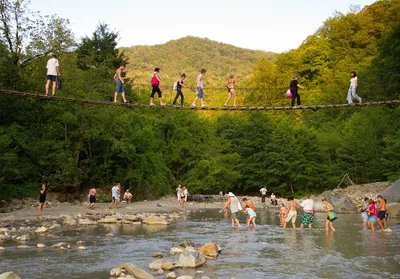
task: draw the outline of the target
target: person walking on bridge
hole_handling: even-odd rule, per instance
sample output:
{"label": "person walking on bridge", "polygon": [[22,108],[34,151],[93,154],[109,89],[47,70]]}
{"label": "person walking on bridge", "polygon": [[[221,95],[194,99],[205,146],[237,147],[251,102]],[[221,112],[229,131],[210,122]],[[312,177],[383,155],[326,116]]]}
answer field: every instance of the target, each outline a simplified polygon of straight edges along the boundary
{"label": "person walking on bridge", "polygon": [[120,94],[122,95],[122,98],[125,104],[129,103],[126,99],[125,94],[125,90],[123,85],[124,83],[124,81],[122,77],[122,72],[125,68],[126,67],[125,64],[121,64],[119,68],[117,69],[115,74],[114,75],[114,79],[116,83],[116,90],[114,94],[114,103],[117,103],[117,99],[119,93]]}
{"label": "person walking on bridge", "polygon": [[229,100],[230,102],[231,97],[233,97],[233,102],[234,102],[233,106],[236,107],[236,98],[237,100],[235,89],[235,83],[236,81],[233,74],[231,74],[228,79],[226,86],[228,91],[228,97],[224,105],[224,107],[227,107]]}
{"label": "person walking on bridge", "polygon": [[357,99],[361,105],[362,101],[362,98],[357,95],[358,79],[356,72],[352,71],[354,72],[351,72],[350,86],[348,92],[347,98],[348,104],[353,104],[353,99]]}
{"label": "person walking on bridge", "polygon": [[206,73],[206,69],[202,69],[196,80],[197,90],[198,92],[196,97],[192,104],[192,107],[195,108],[197,107],[196,103],[198,99],[200,99],[202,108],[206,108],[207,107],[204,103],[204,94],[203,89],[204,85],[203,82],[203,77]]}
{"label": "person walking on bridge", "polygon": [[51,82],[52,84],[52,95],[50,96],[54,97],[55,95],[57,79],[61,75],[59,67],[59,62],[56,55],[54,53],[52,56],[47,62],[46,69],[47,67],[47,79],[45,89],[46,94],[44,95],[49,96],[49,88]]}
{"label": "person walking on bridge", "polygon": [[290,90],[292,94],[292,99],[291,106],[293,107],[295,104],[296,98],[297,100],[297,106],[301,106],[301,101],[300,96],[298,92],[298,88],[303,88],[298,82],[298,76],[296,75],[294,75],[292,80],[290,84]]}
{"label": "person walking on bridge", "polygon": [[160,86],[161,79],[160,72],[160,68],[155,68],[153,73],[152,76],[151,82],[152,84],[152,92],[150,98],[150,106],[156,106],[153,101],[155,93],[159,94],[158,95],[158,98],[160,102],[160,105],[164,106],[166,105],[162,100],[162,92],[159,86]]}

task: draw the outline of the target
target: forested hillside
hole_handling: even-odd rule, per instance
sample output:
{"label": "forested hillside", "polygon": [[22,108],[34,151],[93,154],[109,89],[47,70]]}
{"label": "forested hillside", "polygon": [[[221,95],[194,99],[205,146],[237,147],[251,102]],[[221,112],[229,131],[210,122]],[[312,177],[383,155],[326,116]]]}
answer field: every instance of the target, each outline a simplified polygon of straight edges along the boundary
{"label": "forested hillside", "polygon": [[[133,192],[135,199],[154,198],[174,191],[177,183],[187,184],[190,193],[216,193],[230,190],[243,193],[258,192],[259,187],[266,184],[280,195],[317,192],[336,187],[346,172],[357,183],[400,179],[400,106],[390,106],[311,111],[260,112],[203,112],[155,109],[129,109],[117,106],[95,106],[53,102],[0,95],[0,198],[20,197],[37,194],[41,183],[48,184],[50,191],[80,194],[91,186],[108,187],[116,181]],[[245,50],[207,40],[190,37],[151,47],[125,48],[123,53],[116,48],[119,35],[108,24],[100,23],[94,33],[77,42],[69,28],[68,20],[56,16],[46,17],[35,14],[40,20],[33,20],[27,10],[27,1],[6,0],[1,2],[0,11],[0,88],[44,94],[45,66],[50,53],[57,53],[64,82],[57,95],[111,101],[115,87],[113,75],[120,63],[128,62],[126,86],[128,100],[132,102],[148,102],[148,93],[135,86],[144,82],[156,66],[161,67],[163,77],[173,80],[179,72],[184,71],[191,77],[204,67],[208,70],[205,80],[206,103],[221,106],[227,92],[216,91],[214,96],[206,91],[224,81],[229,72],[244,77],[239,86],[250,90],[239,89],[240,105],[288,105],[283,95],[293,74],[297,73],[306,88],[300,91],[304,104],[344,103],[350,78],[350,71],[358,71],[360,86],[359,93],[366,101],[399,98],[400,58],[400,5],[398,0],[385,0],[348,14],[336,14],[325,22],[316,33],[308,37],[298,49],[277,55],[256,51]],[[15,13],[23,20],[17,22],[10,20]],[[4,32],[4,25],[12,26],[11,33]],[[183,90],[190,102],[190,92]]]}
{"label": "forested hillside", "polygon": [[275,61],[276,53],[239,48],[232,45],[217,42],[208,39],[188,36],[177,40],[173,40],[163,44],[152,46],[135,46],[127,48],[121,48],[130,62],[128,69],[128,76],[132,78],[135,84],[149,84],[149,80],[154,69],[158,67],[162,69],[162,76],[166,84],[171,86],[181,73],[186,73],[189,84],[195,85],[195,80],[201,69],[204,68],[208,70],[207,81],[208,87],[223,87],[229,74],[232,73],[237,76],[246,77],[251,74],[251,69],[257,60],[264,59],[271,61]]}

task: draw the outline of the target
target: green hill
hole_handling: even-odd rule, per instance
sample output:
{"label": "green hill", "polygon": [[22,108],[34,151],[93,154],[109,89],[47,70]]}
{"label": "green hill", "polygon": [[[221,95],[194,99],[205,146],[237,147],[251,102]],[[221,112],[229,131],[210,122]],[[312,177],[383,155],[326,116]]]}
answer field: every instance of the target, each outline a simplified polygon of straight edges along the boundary
{"label": "green hill", "polygon": [[202,68],[207,69],[207,87],[223,87],[227,77],[231,73],[237,76],[245,77],[251,74],[252,68],[256,61],[263,58],[269,60],[274,61],[276,57],[276,53],[241,48],[231,45],[210,40],[206,38],[201,38],[189,36],[177,40],[173,40],[166,43],[152,46],[135,46],[121,49],[128,58],[130,63],[127,68],[127,74],[133,81],[134,85],[142,84],[148,85],[152,72],[155,67],[160,67],[164,85],[171,85],[178,77],[180,73],[186,73],[188,85],[193,86],[197,75]]}

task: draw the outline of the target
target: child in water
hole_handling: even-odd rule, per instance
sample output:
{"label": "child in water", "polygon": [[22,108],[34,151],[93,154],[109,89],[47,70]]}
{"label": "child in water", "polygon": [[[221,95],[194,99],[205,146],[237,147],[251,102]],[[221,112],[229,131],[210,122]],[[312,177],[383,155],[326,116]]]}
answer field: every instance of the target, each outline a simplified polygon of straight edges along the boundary
{"label": "child in water", "polygon": [[256,215],[255,211],[252,209],[247,205],[246,205],[244,210],[242,211],[250,216],[249,217],[247,220],[246,226],[249,227],[250,225],[250,223],[251,221],[255,229],[256,225],[256,220],[255,222]]}
{"label": "child in water", "polygon": [[282,221],[283,220],[286,218],[287,214],[287,207],[286,209],[285,204],[282,203],[281,206],[279,215]]}

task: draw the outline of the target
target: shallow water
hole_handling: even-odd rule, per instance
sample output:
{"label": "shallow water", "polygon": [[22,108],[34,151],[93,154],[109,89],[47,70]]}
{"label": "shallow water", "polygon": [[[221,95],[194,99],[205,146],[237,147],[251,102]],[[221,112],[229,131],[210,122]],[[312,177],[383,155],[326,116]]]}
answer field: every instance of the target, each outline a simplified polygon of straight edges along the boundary
{"label": "shallow water", "polygon": [[[168,257],[170,248],[185,240],[200,244],[211,242],[217,243],[224,249],[217,261],[208,261],[206,265],[198,268],[211,278],[291,278],[295,276],[299,278],[400,278],[400,266],[394,259],[394,255],[400,254],[400,226],[394,220],[388,220],[393,233],[377,232],[373,233],[360,225],[361,217],[357,214],[338,215],[335,225],[337,232],[325,232],[325,214],[317,214],[314,230],[302,229],[282,231],[277,211],[259,211],[257,219],[258,225],[256,229],[231,229],[230,220],[217,210],[208,211],[191,214],[188,222],[166,226],[103,225],[87,228],[83,231],[70,233],[65,237],[54,239],[43,238],[27,243],[33,247],[37,243],[44,243],[49,246],[59,242],[75,243],[79,240],[85,241],[86,251],[68,250],[60,250],[48,247],[42,249],[32,248],[25,250],[17,250],[15,243],[2,243],[7,249],[0,253],[0,273],[11,270],[20,275],[22,279],[62,278],[75,279],[108,279],[109,270],[121,263],[130,262],[148,271],[148,264],[155,260],[150,256],[154,252],[161,252]],[[178,275],[186,274],[194,276],[195,269],[175,270]],[[103,235],[111,232],[116,236],[108,239]],[[246,218],[241,214],[242,224]]]}

